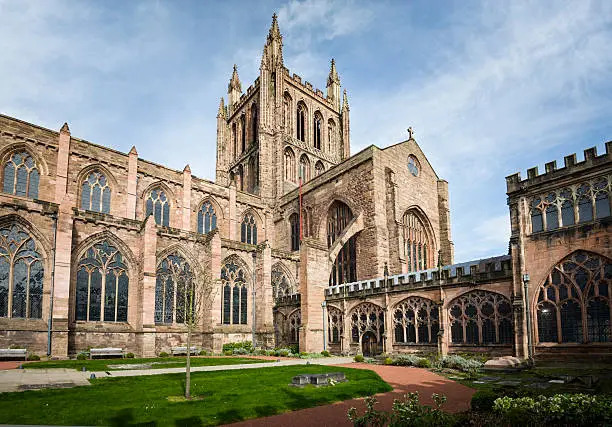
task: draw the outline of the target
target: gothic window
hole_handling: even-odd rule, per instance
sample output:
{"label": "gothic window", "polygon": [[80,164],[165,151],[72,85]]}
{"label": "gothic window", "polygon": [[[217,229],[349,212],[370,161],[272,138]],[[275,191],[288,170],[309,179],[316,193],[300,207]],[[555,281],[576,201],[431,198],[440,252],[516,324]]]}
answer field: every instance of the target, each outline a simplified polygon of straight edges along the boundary
{"label": "gothic window", "polygon": [[434,302],[428,299],[417,297],[410,297],[396,306],[393,317],[395,343],[437,344],[437,335],[439,331],[439,317],[438,308]]}
{"label": "gothic window", "polygon": [[110,214],[111,190],[107,179],[105,175],[98,171],[92,171],[87,177],[82,184],[81,203],[81,209]]}
{"label": "gothic window", "polygon": [[512,312],[510,301],[501,294],[486,291],[474,290],[455,298],[451,303],[449,311],[452,344],[472,344],[476,345],[489,344],[511,344],[513,339]]}
{"label": "gothic window", "polygon": [[532,232],[534,233],[543,231],[544,228],[543,223],[543,219],[541,207],[542,206],[541,199],[535,198],[531,204],[531,214]]}
{"label": "gothic window", "polygon": [[305,142],[306,140],[306,108],[303,103],[299,103],[297,108],[297,112],[296,127],[297,132],[296,136],[298,140]]}
{"label": "gothic window", "polygon": [[320,161],[317,161],[315,165],[315,177],[321,175],[325,170],[324,164]]}
{"label": "gothic window", "polygon": [[403,223],[404,243],[408,272],[417,271],[427,269],[433,267],[433,262],[430,258],[433,253],[429,237],[430,234],[417,212],[413,210],[409,210],[404,216]]}
{"label": "gothic window", "polygon": [[295,155],[293,151],[290,147],[286,147],[284,151],[284,172],[285,180],[291,182],[295,182],[296,178],[295,173],[296,173],[295,166]]}
{"label": "gothic window", "polygon": [[243,219],[241,226],[241,242],[251,244],[257,245],[257,225],[254,216],[251,214],[246,214]]}
{"label": "gothic window", "polygon": [[283,268],[278,265],[276,265],[272,268],[271,277],[274,298],[276,299],[289,296],[295,294],[295,290],[293,286],[284,271]]}
{"label": "gothic window", "polygon": [[331,119],[328,120],[327,139],[328,147],[327,152],[329,153],[333,153],[336,141],[336,127],[335,122]]}
{"label": "gothic window", "polygon": [[292,101],[291,97],[289,93],[285,92],[283,102],[283,125],[286,133],[291,135],[292,131],[291,121],[292,117]]}
{"label": "gothic window", "polygon": [[548,204],[545,210],[546,216],[546,230],[553,230],[559,228],[559,224],[558,209],[556,203],[556,194],[552,193],[547,196],[546,200]]}
{"label": "gothic window", "polygon": [[410,155],[408,159],[408,161],[407,166],[410,173],[414,176],[418,176],[420,169],[420,165],[418,161],[414,155]]}
{"label": "gothic window", "polygon": [[247,280],[246,273],[242,267],[238,265],[235,261],[229,260],[223,266],[221,270],[222,292],[223,290],[222,305],[222,320],[223,324],[247,324],[248,295],[247,288]]}
{"label": "gothic window", "polygon": [[330,207],[328,212],[327,229],[327,245],[330,249],[336,239],[340,236],[346,227],[353,218],[352,210],[344,203],[336,200]]}
{"label": "gothic window", "polygon": [[577,190],[578,210],[578,214],[579,222],[587,222],[593,220],[593,210],[591,193],[590,184],[582,184]]}
{"label": "gothic window", "polygon": [[170,208],[170,202],[164,191],[160,188],[156,188],[151,190],[146,200],[146,211],[145,216],[153,215],[157,225],[169,226]]}
{"label": "gothic window", "polygon": [[42,305],[44,270],[42,260],[42,256],[33,238],[17,224],[0,227],[0,317],[19,318],[33,318],[38,319],[42,318]]}
{"label": "gothic window", "polygon": [[596,218],[603,218],[607,217],[611,215],[609,193],[607,189],[608,185],[607,179],[604,178],[599,180],[594,183],[593,188],[595,192],[595,206]]}
{"label": "gothic window", "polygon": [[236,123],[232,123],[232,133],[231,135],[232,139],[232,143],[234,159],[235,161],[238,157],[238,137]]}
{"label": "gothic window", "polygon": [[208,201],[204,202],[198,212],[198,232],[202,234],[206,234],[215,229],[217,220],[216,214],[213,205]]}
{"label": "gothic window", "polygon": [[127,322],[129,277],[126,264],[120,251],[105,240],[89,247],[79,261],[77,269],[76,280],[76,320],[85,321]]}
{"label": "gothic window", "polygon": [[237,189],[241,191],[244,191],[244,169],[242,165],[239,165],[238,168],[237,176],[238,182]]}
{"label": "gothic window", "polygon": [[249,160],[248,168],[249,178],[248,187],[249,185],[249,192],[254,193],[257,191],[259,182],[258,173],[259,160],[257,154],[254,154]]}
{"label": "gothic window", "polygon": [[561,226],[567,226],[575,224],[574,203],[572,192],[569,189],[565,189],[560,192],[561,212]]}
{"label": "gothic window", "polygon": [[302,154],[300,158],[299,165],[299,176],[301,179],[303,184],[310,180],[310,161],[306,155]]}
{"label": "gothic window", "polygon": [[302,310],[298,309],[291,313],[288,319],[289,325],[289,343],[294,344],[299,342],[299,329],[301,325],[301,311]]}
{"label": "gothic window", "polygon": [[251,133],[252,143],[255,144],[257,143],[258,133],[258,112],[257,105],[253,104],[251,108]]}
{"label": "gothic window", "polygon": [[327,312],[328,324],[328,342],[334,344],[340,343],[341,338],[343,334],[343,312],[339,309],[332,306],[328,306]]}
{"label": "gothic window", "polygon": [[314,146],[317,149],[321,150],[322,128],[322,122],[323,120],[319,112],[317,111],[314,116],[313,126]]}
{"label": "gothic window", "polygon": [[156,273],[155,306],[155,323],[160,324],[185,323],[185,318],[188,310],[189,292],[193,292],[193,274],[190,266],[184,258],[175,253],[165,257],[159,264]]}
{"label": "gothic window", "polygon": [[290,227],[291,235],[291,251],[295,251],[299,250],[300,244],[300,228],[299,217],[297,213],[293,213],[289,218]]}
{"label": "gothic window", "polygon": [[246,124],[246,117],[243,113],[240,118],[240,122],[241,142],[241,151],[243,154],[246,150],[246,129],[247,131]]}
{"label": "gothic window", "polygon": [[[332,267],[329,284],[334,285],[356,281],[356,236],[352,236],[344,245],[339,252],[337,257]],[[352,212],[347,205],[339,201],[335,201],[330,207],[328,212],[327,229],[327,240],[328,248],[331,248],[336,239],[341,235],[349,223],[353,218]]]}
{"label": "gothic window", "polygon": [[21,151],[13,154],[4,166],[3,181],[3,192],[9,194],[26,197],[34,199],[38,198],[39,175],[39,171],[33,158],[26,151]]}
{"label": "gothic window", "polygon": [[384,311],[381,307],[371,303],[361,303],[353,309],[350,315],[351,317],[352,342],[359,342],[361,337],[367,332],[372,332],[376,337],[378,342],[380,342],[385,331],[384,328]]}
{"label": "gothic window", "polygon": [[612,335],[610,322],[612,311],[610,296],[612,292],[612,262],[608,259],[596,254],[584,251],[576,251],[563,260],[554,267],[539,290],[536,308],[537,312],[538,341],[542,343],[547,342],[559,343],[570,342],[612,342]]}

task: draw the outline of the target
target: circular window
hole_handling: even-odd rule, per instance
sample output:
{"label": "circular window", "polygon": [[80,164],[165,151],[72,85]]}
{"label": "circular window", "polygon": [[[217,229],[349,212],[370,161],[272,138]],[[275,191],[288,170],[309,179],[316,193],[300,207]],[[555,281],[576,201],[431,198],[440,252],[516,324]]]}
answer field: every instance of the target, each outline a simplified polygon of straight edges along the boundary
{"label": "circular window", "polygon": [[412,155],[410,155],[408,159],[408,169],[411,174],[416,177],[419,173],[419,167],[418,160]]}

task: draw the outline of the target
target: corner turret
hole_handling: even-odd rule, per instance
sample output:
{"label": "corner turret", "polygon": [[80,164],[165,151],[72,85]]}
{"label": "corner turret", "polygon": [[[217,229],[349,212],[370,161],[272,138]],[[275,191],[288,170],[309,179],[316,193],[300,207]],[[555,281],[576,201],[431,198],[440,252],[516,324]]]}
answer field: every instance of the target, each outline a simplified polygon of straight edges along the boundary
{"label": "corner turret", "polygon": [[327,99],[331,102],[338,111],[340,108],[340,80],[336,68],[335,61],[332,57],[330,70],[329,75],[327,81]]}

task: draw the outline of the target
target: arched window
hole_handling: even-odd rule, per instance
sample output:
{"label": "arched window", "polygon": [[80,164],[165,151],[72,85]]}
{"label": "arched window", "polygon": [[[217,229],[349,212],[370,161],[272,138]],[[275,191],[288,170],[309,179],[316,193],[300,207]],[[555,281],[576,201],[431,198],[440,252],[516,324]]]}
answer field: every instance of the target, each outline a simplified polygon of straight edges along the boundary
{"label": "arched window", "polygon": [[542,207],[542,203],[540,198],[534,198],[531,203],[531,215],[532,233],[541,232],[544,228],[543,222]]}
{"label": "arched window", "polygon": [[328,306],[327,312],[328,320],[328,342],[333,344],[340,343],[341,338],[343,335],[343,312],[339,309],[332,306]]}
{"label": "arched window", "polygon": [[396,343],[434,344],[438,341],[437,337],[439,330],[439,314],[437,305],[431,300],[419,297],[410,297],[397,305],[393,315],[394,327],[394,335]]}
{"label": "arched window", "polygon": [[282,267],[277,264],[272,268],[271,277],[274,298],[276,299],[289,296],[295,294],[296,292],[294,288],[284,271]]}
{"label": "arched window", "polygon": [[292,129],[291,122],[293,114],[292,113],[293,109],[292,108],[292,101],[291,97],[289,93],[285,92],[283,100],[283,123],[284,129],[287,134],[292,134]]}
{"label": "arched window", "polygon": [[546,230],[553,230],[559,228],[559,215],[558,208],[556,204],[557,197],[555,193],[550,193],[546,198],[547,205],[545,209],[546,215]]}
{"label": "arched window", "polygon": [[302,103],[298,103],[297,112],[296,126],[297,132],[296,136],[298,140],[305,142],[306,138],[306,106]]}
{"label": "arched window", "polygon": [[246,214],[243,219],[241,226],[241,242],[251,244],[257,245],[257,225],[254,216],[251,214]]}
{"label": "arched window", "polygon": [[238,180],[237,190],[244,191],[244,169],[241,163],[238,167],[236,176]]}
{"label": "arched window", "polygon": [[188,295],[193,286],[193,274],[190,266],[182,256],[175,253],[165,257],[158,265],[156,273],[155,306],[155,323],[161,324],[184,323],[186,314],[188,309]]}
{"label": "arched window", "polygon": [[114,246],[105,240],[89,247],[79,261],[77,269],[76,280],[76,320],[82,321],[127,322],[129,278],[127,267],[123,260],[122,253]]}
{"label": "arched window", "polygon": [[325,170],[324,164],[320,161],[317,161],[315,165],[315,176],[318,176],[322,174]]}
{"label": "arched window", "polygon": [[404,216],[403,222],[404,242],[404,246],[405,250],[407,267],[409,272],[427,269],[433,267],[433,253],[432,246],[428,231],[424,223],[421,219],[421,215],[413,210],[409,210]]}
{"label": "arched window", "polygon": [[238,149],[238,136],[236,123],[234,122],[232,125],[232,142],[234,161],[238,158],[239,154]]}
{"label": "arched window", "polygon": [[310,161],[306,155],[302,154],[300,158],[299,167],[299,176],[302,180],[302,183],[307,183],[310,179]]}
{"label": "arched window", "polygon": [[[345,283],[356,281],[356,236],[352,236],[344,245],[340,251],[332,267],[329,282],[330,286]],[[353,218],[352,212],[347,205],[339,201],[335,201],[330,207],[328,212],[327,229],[327,240],[328,248],[331,248],[336,239],[341,235],[349,223]]]}
{"label": "arched window", "polygon": [[334,153],[334,149],[336,142],[336,127],[335,122],[331,119],[328,120],[327,139],[328,146],[327,151],[329,153]]}
{"label": "arched window", "polygon": [[351,209],[344,203],[340,201],[335,201],[330,207],[328,212],[327,229],[327,242],[328,248],[331,248],[337,237],[339,237],[349,223],[354,218]]}
{"label": "arched window", "polygon": [[296,182],[295,156],[294,152],[290,147],[286,147],[284,151],[284,170],[285,180],[291,182]]}
{"label": "arched window", "polygon": [[243,154],[246,150],[246,129],[247,131],[246,124],[246,117],[244,113],[240,118],[240,122],[241,140],[241,151]]}
{"label": "arched window", "polygon": [[294,344],[299,342],[299,329],[301,325],[301,309],[296,309],[298,310],[293,311],[288,318],[289,326],[289,343]]}
{"label": "arched window", "polygon": [[257,105],[253,104],[251,108],[251,141],[254,145],[255,144],[257,143],[258,135],[258,112]]}
{"label": "arched window", "polygon": [[561,226],[567,226],[575,224],[574,202],[572,190],[565,189],[560,192],[561,212]]}
{"label": "arched window", "polygon": [[361,337],[367,332],[373,332],[377,339],[377,342],[381,342],[382,337],[385,332],[384,327],[384,311],[381,307],[371,303],[361,303],[351,311],[351,334],[352,342],[359,342]]}
{"label": "arched window", "polygon": [[98,171],[92,171],[87,177],[82,184],[81,203],[81,209],[110,214],[111,190],[105,175]]}
{"label": "arched window", "polygon": [[593,220],[593,205],[592,200],[591,189],[589,184],[584,184],[577,188],[578,212],[578,217],[580,223],[591,221]]}
{"label": "arched window", "polygon": [[169,226],[170,208],[170,202],[163,190],[159,188],[151,190],[146,200],[146,211],[145,216],[153,215],[157,225]]}
{"label": "arched window", "polygon": [[0,227],[0,317],[19,318],[31,318],[38,319],[42,318],[42,304],[44,271],[41,254],[33,238],[17,224]]}
{"label": "arched window", "polygon": [[598,180],[594,183],[593,188],[595,192],[595,206],[596,218],[605,218],[611,215],[610,202],[609,194],[608,189],[608,182],[606,178]]}
{"label": "arched window", "polygon": [[248,172],[249,176],[248,185],[248,192],[254,193],[257,191],[259,182],[259,172],[258,168],[259,164],[259,159],[257,154],[250,156],[248,167]]}
{"label": "arched window", "polygon": [[40,175],[36,163],[29,153],[22,151],[13,154],[4,166],[3,181],[3,192],[9,194],[26,197],[34,199],[38,198],[38,190]]}
{"label": "arched window", "polygon": [[551,271],[538,292],[537,306],[538,342],[551,342],[555,343],[574,342],[612,342],[610,318],[611,314],[610,296],[612,292],[612,263],[609,259],[594,253],[583,251],[576,251],[557,264]]}
{"label": "arched window", "polygon": [[247,324],[248,314],[247,316],[248,302],[247,279],[246,274],[242,267],[237,264],[234,260],[229,260],[223,266],[221,270],[222,289],[223,293],[222,304],[222,318],[223,324]]}
{"label": "arched window", "polygon": [[472,344],[476,345],[489,344],[511,344],[513,339],[512,310],[509,299],[500,294],[486,291],[474,290],[455,298],[451,303],[449,309],[451,328],[451,338],[453,344]]}
{"label": "arched window", "polygon": [[319,112],[317,111],[314,115],[313,128],[314,144],[313,144],[315,148],[320,150],[321,148],[322,132],[322,124],[323,120]]}
{"label": "arched window", "polygon": [[297,213],[293,213],[289,218],[290,227],[291,235],[291,251],[295,251],[299,250],[300,244],[300,230],[299,217]]}
{"label": "arched window", "polygon": [[217,220],[215,211],[213,205],[209,201],[205,201],[198,212],[198,232],[202,234],[206,234],[215,229]]}
{"label": "arched window", "polygon": [[415,177],[419,175],[420,169],[420,165],[418,159],[413,155],[409,155],[408,160],[407,167],[410,173]]}

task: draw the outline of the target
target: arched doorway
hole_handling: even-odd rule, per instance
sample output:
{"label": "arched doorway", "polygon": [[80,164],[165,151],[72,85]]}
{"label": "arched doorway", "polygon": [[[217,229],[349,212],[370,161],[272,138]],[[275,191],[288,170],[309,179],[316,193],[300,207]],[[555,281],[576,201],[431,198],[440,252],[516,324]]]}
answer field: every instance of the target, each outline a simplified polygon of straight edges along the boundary
{"label": "arched doorway", "polygon": [[376,336],[373,332],[369,331],[363,335],[362,340],[362,353],[364,356],[371,357],[379,354],[378,348],[378,344]]}

